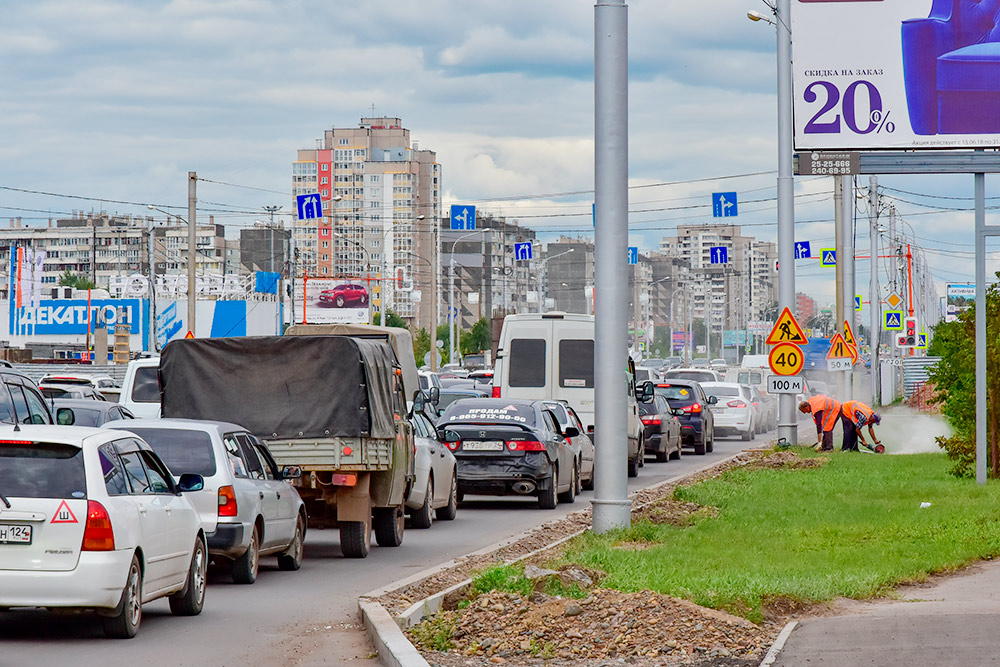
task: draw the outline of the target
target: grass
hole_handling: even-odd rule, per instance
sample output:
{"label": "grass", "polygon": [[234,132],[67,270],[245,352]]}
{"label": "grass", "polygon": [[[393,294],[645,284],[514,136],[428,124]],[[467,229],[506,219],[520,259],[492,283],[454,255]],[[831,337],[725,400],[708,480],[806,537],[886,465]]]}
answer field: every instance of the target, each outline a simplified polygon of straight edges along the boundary
{"label": "grass", "polygon": [[[515,563],[510,565],[497,565],[477,573],[473,579],[468,594],[470,599],[491,591],[500,591],[519,594],[527,597],[531,595],[534,589],[534,581],[524,576],[524,564]],[[542,583],[541,592],[547,595],[577,599],[584,599],[589,593],[574,583],[567,586],[553,576]],[[462,603],[468,604],[467,600],[458,602],[459,608],[463,608]]]}
{"label": "grass", "polygon": [[[718,507],[717,518],[699,518],[689,528],[640,522],[628,529],[599,536],[590,532],[571,542],[565,559],[609,573],[602,586],[627,591],[650,589],[735,613],[759,623],[763,617],[762,605],[766,600],[785,598],[799,602],[816,602],[843,596],[861,599],[883,594],[900,582],[916,580],[1000,553],[1000,485],[977,486],[974,482],[956,479],[947,473],[949,462],[944,455],[877,456],[837,452],[823,467],[799,470],[735,469],[713,480],[675,490],[675,499]],[[628,541],[653,542],[652,548],[640,550],[615,549],[614,544]],[[920,502],[931,502],[932,506],[921,510]]]}

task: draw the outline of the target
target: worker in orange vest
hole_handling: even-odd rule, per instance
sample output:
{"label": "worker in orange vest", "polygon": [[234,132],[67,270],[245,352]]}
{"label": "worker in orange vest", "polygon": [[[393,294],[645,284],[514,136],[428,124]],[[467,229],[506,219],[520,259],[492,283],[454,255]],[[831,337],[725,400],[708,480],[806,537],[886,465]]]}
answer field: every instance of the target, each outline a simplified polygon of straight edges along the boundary
{"label": "worker in orange vest", "polygon": [[798,407],[800,412],[812,415],[817,428],[817,437],[816,450],[821,451],[833,451],[833,430],[841,416],[841,403],[830,397],[818,394],[800,403]]}
{"label": "worker in orange vest", "polygon": [[[841,419],[844,431],[844,441],[842,447],[842,451],[859,451],[858,446],[859,439],[861,445],[874,452],[883,454],[884,448],[879,440],[875,437],[874,425],[880,424],[881,418],[871,407],[858,400],[851,400],[843,403]],[[866,442],[861,430],[867,424],[872,441],[872,446]]]}

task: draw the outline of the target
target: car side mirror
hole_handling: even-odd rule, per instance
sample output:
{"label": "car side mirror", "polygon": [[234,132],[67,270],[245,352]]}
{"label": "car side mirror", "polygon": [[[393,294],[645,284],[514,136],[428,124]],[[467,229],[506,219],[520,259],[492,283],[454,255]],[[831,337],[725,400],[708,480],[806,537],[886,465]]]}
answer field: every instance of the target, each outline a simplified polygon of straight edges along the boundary
{"label": "car side mirror", "polygon": [[284,466],[281,471],[281,478],[284,480],[299,479],[302,475],[301,467],[296,465],[292,465],[290,466]]}
{"label": "car side mirror", "polygon": [[718,402],[718,397],[716,396],[709,396],[708,399],[708,404],[713,405],[717,404]]}
{"label": "car side mirror", "polygon": [[595,429],[594,425],[588,425],[586,431],[587,429],[587,433],[589,436],[593,436]]}
{"label": "car side mirror", "polygon": [[183,493],[201,491],[204,487],[204,479],[200,474],[186,473],[181,475],[177,485],[178,490]]}
{"label": "car side mirror", "polygon": [[438,404],[440,400],[440,389],[437,387],[431,387],[429,391],[429,402],[434,405]]}
{"label": "car side mirror", "polygon": [[411,416],[418,413],[424,412],[426,404],[426,399],[422,391],[417,391],[414,396],[413,404],[411,412]]}
{"label": "car side mirror", "polygon": [[563,431],[564,437],[569,438],[578,437],[580,434],[579,430],[574,426],[567,426]]}
{"label": "car side mirror", "polygon": [[655,393],[655,385],[650,381],[646,381],[637,386],[637,401],[643,403],[648,403],[652,401]]}
{"label": "car side mirror", "polygon": [[59,425],[73,425],[75,422],[75,414],[71,408],[62,407],[57,409],[56,418],[56,423]]}
{"label": "car side mirror", "polygon": [[461,436],[455,431],[448,429],[438,429],[438,441],[445,443],[455,443],[461,441]]}

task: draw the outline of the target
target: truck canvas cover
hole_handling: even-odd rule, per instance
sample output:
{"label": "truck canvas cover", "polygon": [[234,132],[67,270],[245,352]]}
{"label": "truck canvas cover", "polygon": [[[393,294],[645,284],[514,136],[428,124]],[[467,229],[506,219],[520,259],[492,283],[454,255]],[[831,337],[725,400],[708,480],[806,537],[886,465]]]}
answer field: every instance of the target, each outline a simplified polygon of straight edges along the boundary
{"label": "truck canvas cover", "polygon": [[393,395],[394,354],[386,340],[358,339],[342,336],[270,336],[252,337],[176,340],[164,347],[159,361],[163,417],[224,421],[239,424],[263,439],[296,439],[346,437],[394,438]]}

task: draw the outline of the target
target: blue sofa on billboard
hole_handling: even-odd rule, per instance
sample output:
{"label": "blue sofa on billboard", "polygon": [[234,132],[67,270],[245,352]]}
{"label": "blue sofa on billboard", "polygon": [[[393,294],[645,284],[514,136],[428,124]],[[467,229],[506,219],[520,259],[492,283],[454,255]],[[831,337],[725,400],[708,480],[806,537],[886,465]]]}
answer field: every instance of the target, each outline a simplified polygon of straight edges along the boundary
{"label": "blue sofa on billboard", "polygon": [[934,0],[929,17],[906,20],[902,25],[902,49],[905,87],[911,126],[918,135],[1000,133],[1000,0]]}

